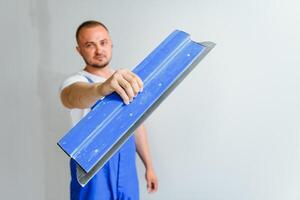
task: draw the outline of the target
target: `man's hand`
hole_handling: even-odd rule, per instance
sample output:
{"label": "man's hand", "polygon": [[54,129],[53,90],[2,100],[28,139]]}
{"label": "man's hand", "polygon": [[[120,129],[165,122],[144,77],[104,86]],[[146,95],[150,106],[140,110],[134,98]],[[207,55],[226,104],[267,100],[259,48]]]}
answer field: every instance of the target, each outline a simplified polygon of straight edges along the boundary
{"label": "man's hand", "polygon": [[113,92],[115,92],[120,95],[126,105],[133,101],[133,99],[137,94],[143,90],[143,83],[142,81],[137,75],[130,71],[126,69],[119,69],[108,79],[102,84],[99,85],[98,89],[99,93],[103,96],[107,96]]}
{"label": "man's hand", "polygon": [[148,141],[147,136],[147,132],[145,126],[142,124],[136,129],[135,136],[136,150],[144,165],[146,170],[145,174],[145,178],[147,183],[147,189],[149,193],[152,193],[157,191],[158,189],[158,180],[155,174],[151,159]]}
{"label": "man's hand", "polygon": [[147,191],[150,193],[156,192],[158,189],[158,182],[157,178],[153,169],[152,168],[150,169],[146,169],[146,173],[145,176],[147,183]]}
{"label": "man's hand", "polygon": [[67,87],[62,90],[61,95],[61,100],[64,106],[70,109],[77,108],[82,109],[86,108],[90,108],[97,100],[114,92],[118,93],[126,104],[129,104],[138,93],[143,90],[143,83],[141,79],[137,75],[126,69],[121,69],[116,71],[113,75],[104,82],[91,84],[84,82],[78,82],[74,83]]}

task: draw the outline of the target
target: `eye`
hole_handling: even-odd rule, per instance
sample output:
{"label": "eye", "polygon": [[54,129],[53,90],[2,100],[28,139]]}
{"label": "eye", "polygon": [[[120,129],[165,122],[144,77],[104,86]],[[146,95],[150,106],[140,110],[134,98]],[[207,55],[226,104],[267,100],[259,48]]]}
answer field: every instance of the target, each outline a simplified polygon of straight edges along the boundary
{"label": "eye", "polygon": [[95,47],[95,44],[92,42],[88,42],[85,44],[85,48],[91,49]]}
{"label": "eye", "polygon": [[107,40],[104,40],[100,41],[100,43],[101,46],[105,46],[109,43],[108,42]]}

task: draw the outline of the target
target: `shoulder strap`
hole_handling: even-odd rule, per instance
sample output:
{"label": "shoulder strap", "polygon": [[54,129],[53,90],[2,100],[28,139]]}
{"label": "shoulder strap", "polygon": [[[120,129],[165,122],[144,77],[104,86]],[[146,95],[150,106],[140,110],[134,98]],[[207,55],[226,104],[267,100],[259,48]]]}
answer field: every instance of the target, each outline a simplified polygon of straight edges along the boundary
{"label": "shoulder strap", "polygon": [[87,76],[83,75],[88,81],[90,83],[94,83],[94,81],[90,78]]}

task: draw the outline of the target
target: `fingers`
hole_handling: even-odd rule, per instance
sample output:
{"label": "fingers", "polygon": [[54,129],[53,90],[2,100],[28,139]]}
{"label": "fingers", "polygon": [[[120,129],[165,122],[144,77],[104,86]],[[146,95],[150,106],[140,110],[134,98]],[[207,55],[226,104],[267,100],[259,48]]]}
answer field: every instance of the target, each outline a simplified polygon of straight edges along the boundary
{"label": "fingers", "polygon": [[142,91],[143,87],[143,83],[142,81],[137,75],[126,69],[120,69],[122,70],[117,70],[108,80],[106,83],[110,86],[111,90],[111,92],[115,92],[118,93],[123,100],[125,104],[128,104],[133,101],[133,99],[138,93]]}
{"label": "fingers", "polygon": [[150,172],[149,173],[148,172],[146,176],[147,186],[147,190],[149,193],[153,193],[157,191],[158,189],[158,182],[157,177],[153,174],[155,173]]}
{"label": "fingers", "polygon": [[151,185],[151,191],[149,192],[156,192],[158,189],[158,183],[156,178],[155,181],[154,179]]}
{"label": "fingers", "polygon": [[148,181],[147,182],[147,189],[148,193],[152,193],[152,184],[150,180]]}
{"label": "fingers", "polygon": [[[127,75],[131,75],[131,80],[135,80],[134,81],[136,85],[139,89],[139,91],[138,92],[143,90],[143,86],[144,88],[142,80],[141,81],[140,77],[133,73],[129,71],[130,73]],[[126,75],[125,77],[127,77]]]}
{"label": "fingers", "polygon": [[127,94],[123,88],[117,83],[114,85],[114,90],[122,99],[127,106],[130,102],[130,100]]}
{"label": "fingers", "polygon": [[139,77],[133,73],[131,72],[129,73],[124,74],[124,77],[127,82],[129,82],[132,87],[135,97],[138,93],[138,92],[142,91],[143,85],[143,84]]}
{"label": "fingers", "polygon": [[135,97],[137,93],[134,92],[134,88],[132,84],[133,83],[131,83],[124,79],[119,79],[121,80],[118,80],[120,86],[122,87],[123,91],[125,91],[126,95],[126,99],[129,99],[129,102],[132,102],[133,98]]}
{"label": "fingers", "polygon": [[157,180],[152,180],[148,182],[147,183],[147,190],[149,193],[153,193],[157,191],[158,187],[158,185]]}

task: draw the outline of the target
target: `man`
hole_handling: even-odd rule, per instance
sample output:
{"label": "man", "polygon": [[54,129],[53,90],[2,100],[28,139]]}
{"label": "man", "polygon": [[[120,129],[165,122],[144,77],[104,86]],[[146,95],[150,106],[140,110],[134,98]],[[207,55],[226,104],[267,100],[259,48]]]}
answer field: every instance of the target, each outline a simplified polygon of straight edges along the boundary
{"label": "man", "polygon": [[[65,80],[61,88],[61,100],[64,106],[70,109],[72,121],[74,125],[91,110],[93,105],[101,98],[114,92],[120,95],[125,104],[129,104],[134,98],[143,88],[143,83],[137,75],[126,69],[122,69],[114,71],[110,68],[109,64],[112,56],[112,43],[108,30],[104,24],[96,21],[86,21],[79,26],[76,32],[77,50],[84,60],[86,64],[85,68],[81,71]],[[78,182],[76,176],[76,165],[74,160],[70,160],[71,176],[71,182],[70,187],[72,200],[116,200],[135,200],[139,199],[138,183],[135,162],[135,152],[137,152],[145,167],[146,171],[145,176],[147,183],[148,192],[153,192],[157,191],[158,183],[152,164],[150,156],[146,130],[142,124],[122,147],[88,183],[85,187],[81,187]]]}

